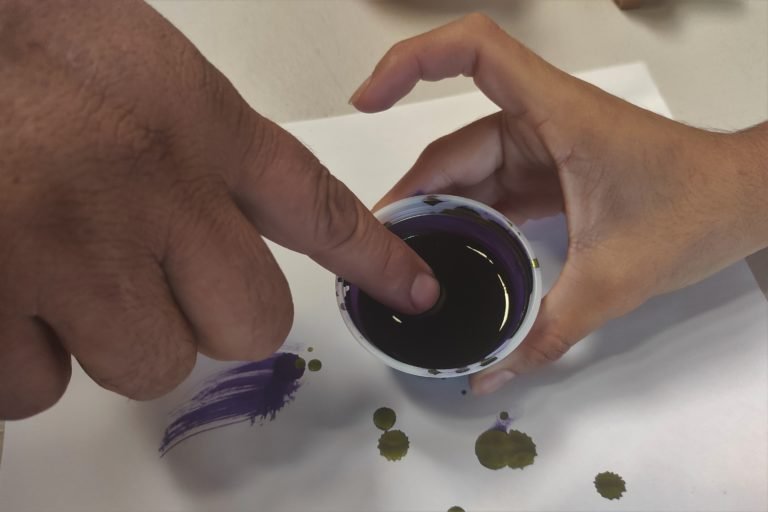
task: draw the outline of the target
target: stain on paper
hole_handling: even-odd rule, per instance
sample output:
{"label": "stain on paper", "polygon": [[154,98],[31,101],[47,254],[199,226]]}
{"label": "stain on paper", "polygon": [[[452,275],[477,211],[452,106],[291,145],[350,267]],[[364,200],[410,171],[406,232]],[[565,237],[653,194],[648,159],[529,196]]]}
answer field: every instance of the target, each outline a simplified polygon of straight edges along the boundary
{"label": "stain on paper", "polygon": [[162,456],[183,441],[208,431],[243,422],[254,423],[274,420],[278,412],[292,401],[301,384],[299,380],[304,374],[303,358],[291,353],[278,353],[262,361],[242,364],[232,367],[208,379],[194,396],[174,413],[174,418],[165,430],[159,450]]}
{"label": "stain on paper", "polygon": [[402,459],[407,453],[410,445],[410,441],[405,433],[399,430],[390,430],[396,424],[396,413],[391,409],[387,407],[381,407],[374,412],[373,417],[373,423],[379,429],[384,431],[380,437],[378,443],[378,448],[380,455],[389,461],[397,461]]}
{"label": "stain on paper", "polygon": [[497,470],[505,467],[520,469],[532,464],[537,454],[536,445],[530,436],[517,430],[509,430],[512,419],[507,411],[502,411],[499,415],[493,428],[482,433],[475,442],[475,453],[481,465],[490,469]]}
{"label": "stain on paper", "polygon": [[601,496],[609,500],[620,499],[626,490],[626,484],[622,477],[615,473],[611,472],[602,472],[595,476],[594,484],[597,491]]}

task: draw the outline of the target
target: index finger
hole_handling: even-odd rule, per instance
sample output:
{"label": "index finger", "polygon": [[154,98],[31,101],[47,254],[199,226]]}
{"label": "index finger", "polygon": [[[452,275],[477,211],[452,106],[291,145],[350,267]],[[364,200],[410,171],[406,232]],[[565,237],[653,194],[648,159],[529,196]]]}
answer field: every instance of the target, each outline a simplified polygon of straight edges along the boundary
{"label": "index finger", "polygon": [[429,309],[438,299],[439,286],[429,267],[410,247],[384,227],[344,184],[338,180],[294,137],[267,120],[260,118],[262,129],[256,134],[270,149],[258,151],[238,174],[231,187],[241,207],[262,234],[285,247],[307,254],[324,267],[360,287],[375,299],[404,313],[415,314]]}

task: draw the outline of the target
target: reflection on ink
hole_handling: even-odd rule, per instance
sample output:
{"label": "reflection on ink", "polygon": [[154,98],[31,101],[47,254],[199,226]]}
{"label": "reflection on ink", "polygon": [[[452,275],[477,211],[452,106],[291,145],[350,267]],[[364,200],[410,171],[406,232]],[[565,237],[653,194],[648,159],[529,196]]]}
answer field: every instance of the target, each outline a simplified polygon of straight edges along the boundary
{"label": "reflection on ink", "polygon": [[263,361],[241,364],[214,376],[203,384],[203,388],[192,397],[190,401],[176,412],[173,420],[165,431],[159,450],[162,456],[180,443],[203,432],[242,422],[248,421],[253,425],[256,421],[273,420],[278,412],[293,399],[305,370],[304,360],[292,353],[278,353]]}

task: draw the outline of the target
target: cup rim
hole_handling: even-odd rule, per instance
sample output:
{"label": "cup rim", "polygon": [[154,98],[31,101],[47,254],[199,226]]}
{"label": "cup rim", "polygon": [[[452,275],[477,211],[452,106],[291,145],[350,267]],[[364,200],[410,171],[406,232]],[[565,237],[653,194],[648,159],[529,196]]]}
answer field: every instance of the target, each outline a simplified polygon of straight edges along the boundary
{"label": "cup rim", "polygon": [[347,328],[360,345],[388,366],[405,373],[428,378],[445,378],[467,376],[490,367],[510,354],[523,340],[530,331],[539,311],[542,295],[542,287],[541,266],[533,251],[530,243],[517,226],[501,213],[489,206],[474,200],[458,196],[443,194],[428,194],[413,196],[399,200],[386,206],[374,213],[375,217],[382,223],[386,223],[395,213],[418,204],[443,204],[442,211],[447,206],[467,206],[488,216],[516,238],[526,253],[531,272],[531,288],[528,305],[518,329],[492,352],[481,360],[460,368],[441,369],[435,368],[425,368],[402,362],[387,354],[377,347],[365,337],[355,324],[346,306],[346,295],[350,286],[342,277],[336,276],[336,284],[335,288],[337,303],[341,315]]}

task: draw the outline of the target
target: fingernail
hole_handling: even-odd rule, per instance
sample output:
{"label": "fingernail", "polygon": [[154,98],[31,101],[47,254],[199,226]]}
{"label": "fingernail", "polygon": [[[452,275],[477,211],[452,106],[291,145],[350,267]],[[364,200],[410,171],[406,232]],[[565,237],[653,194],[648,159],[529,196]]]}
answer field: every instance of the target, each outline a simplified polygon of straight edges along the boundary
{"label": "fingernail", "polygon": [[349,100],[348,104],[354,104],[359,98],[367,88],[371,81],[372,76],[369,76],[355,91]]}
{"label": "fingernail", "polygon": [[491,394],[498,390],[505,384],[514,378],[515,374],[508,370],[502,370],[489,374],[482,379],[477,381],[476,385],[473,388],[473,394],[480,395]]}
{"label": "fingernail", "polygon": [[440,292],[440,286],[437,280],[431,275],[427,273],[422,273],[417,275],[411,287],[410,293],[412,302],[414,306],[419,312],[426,311],[434,305],[438,299]]}

